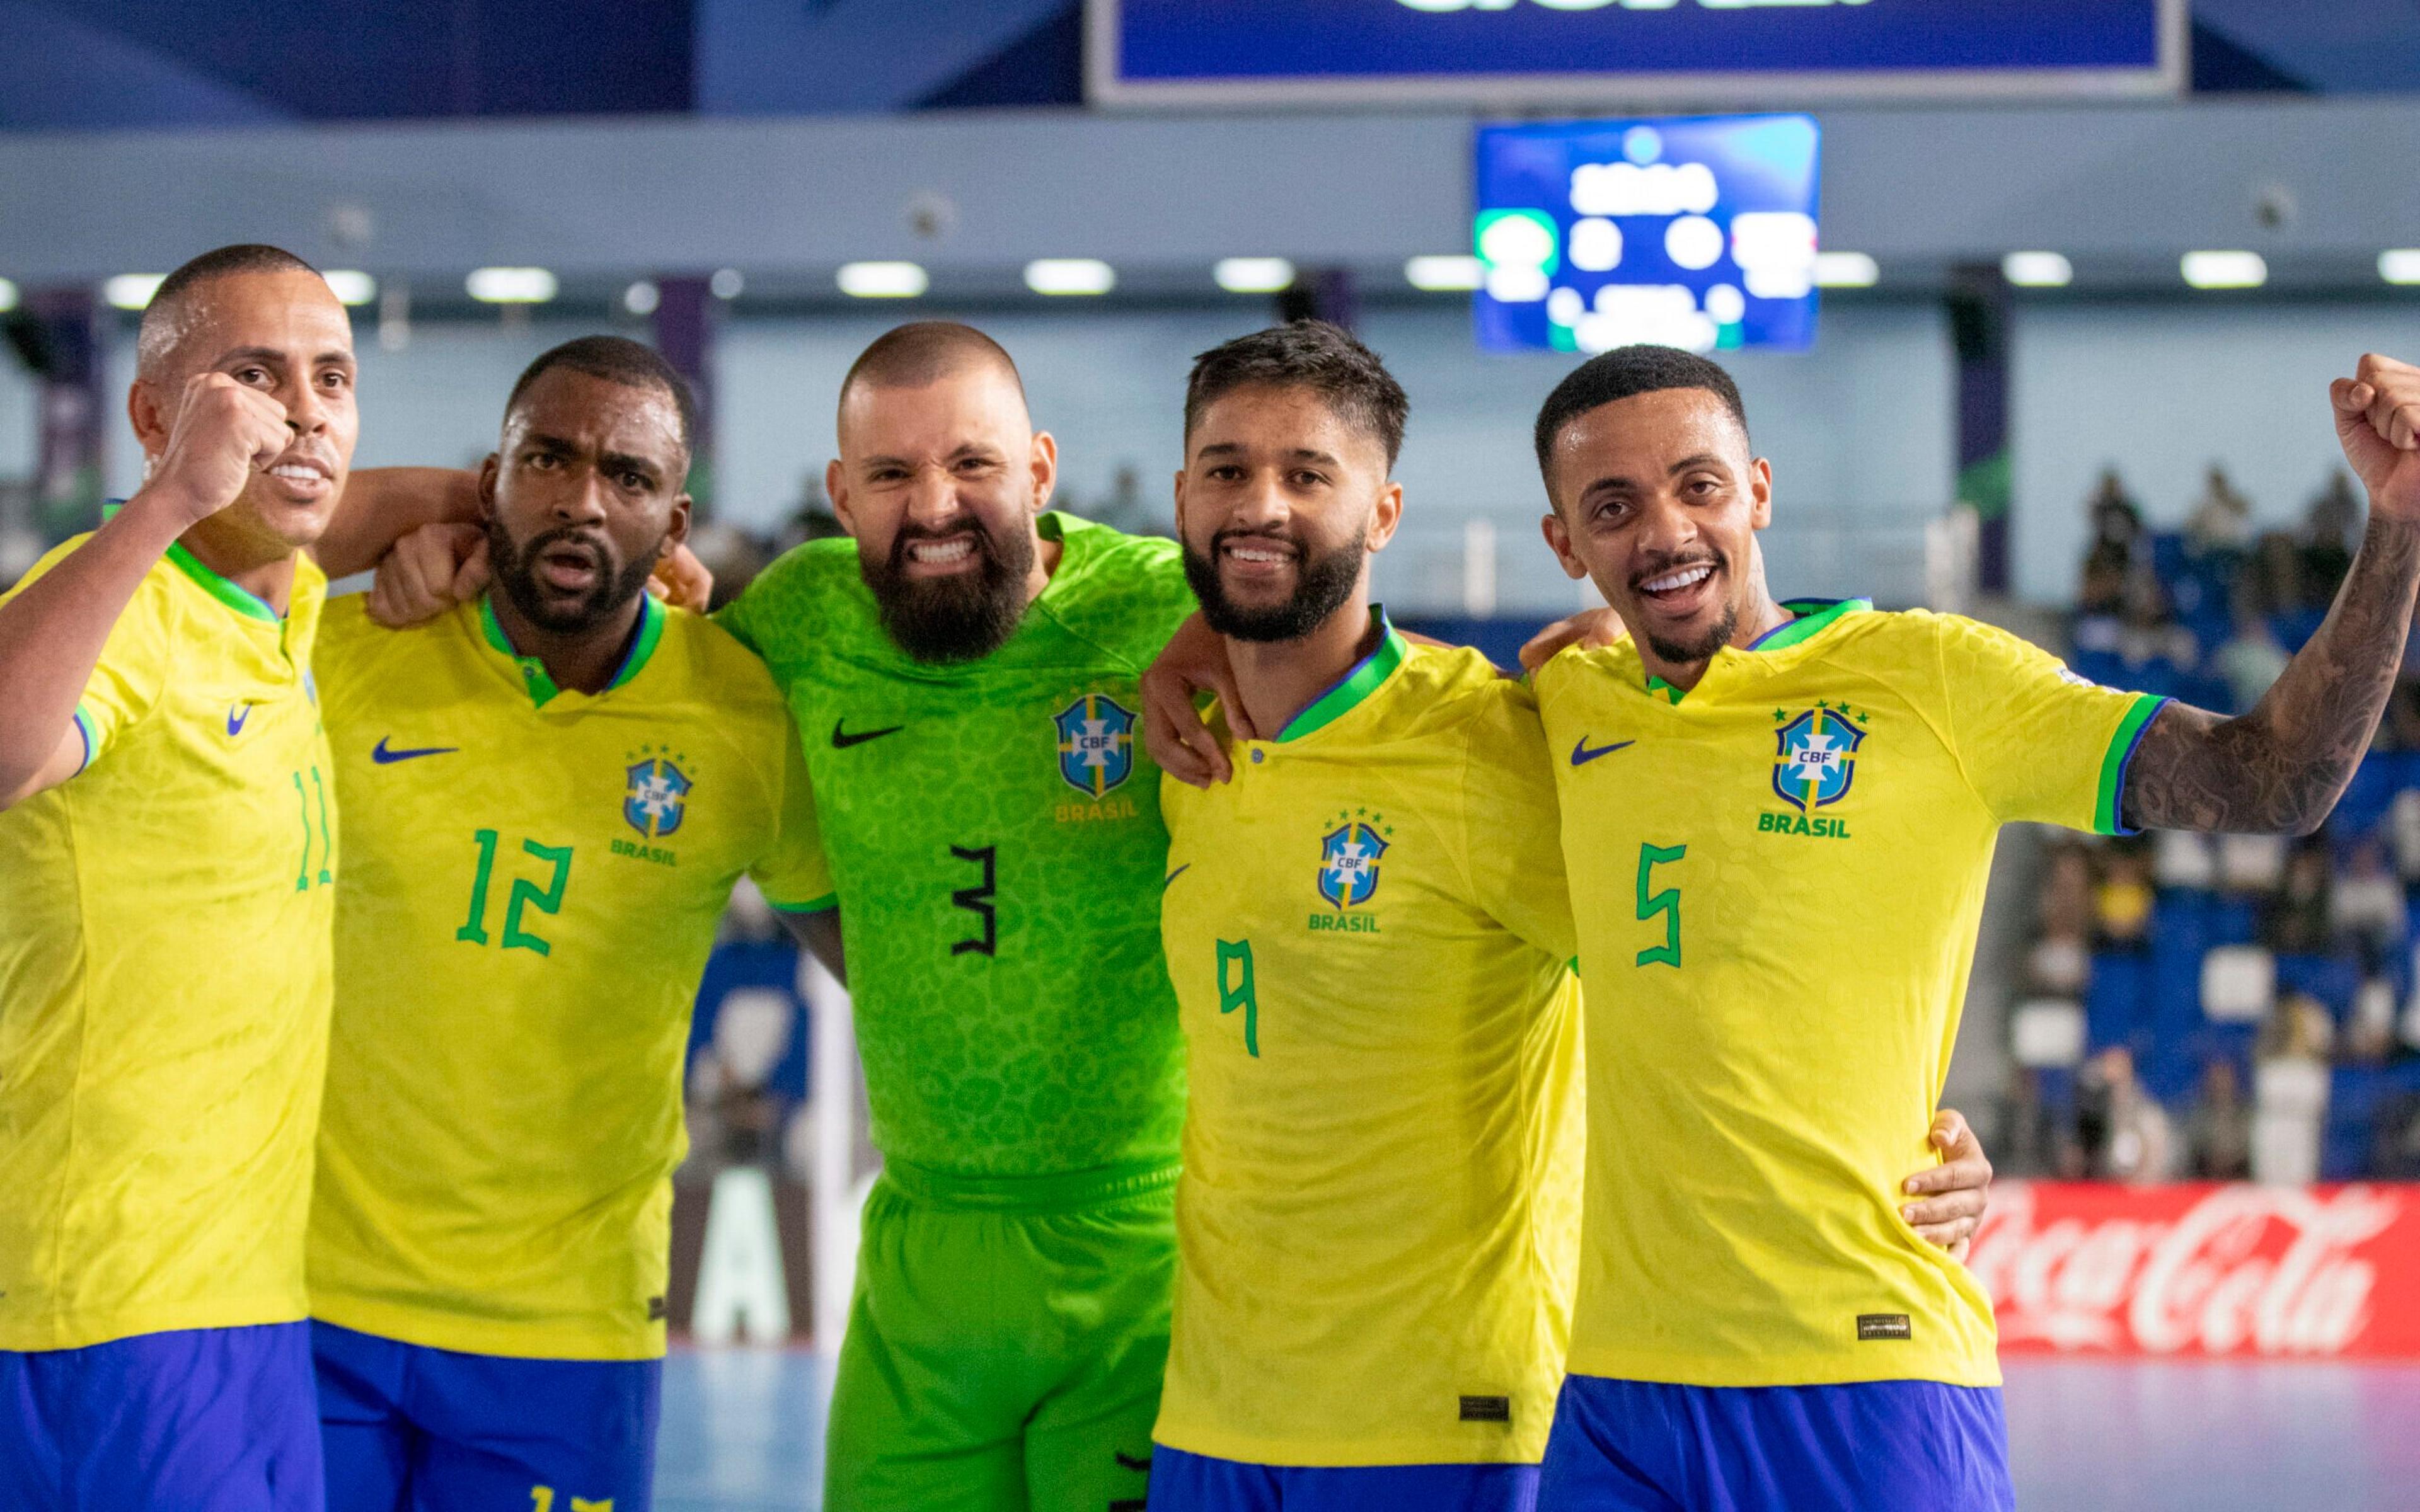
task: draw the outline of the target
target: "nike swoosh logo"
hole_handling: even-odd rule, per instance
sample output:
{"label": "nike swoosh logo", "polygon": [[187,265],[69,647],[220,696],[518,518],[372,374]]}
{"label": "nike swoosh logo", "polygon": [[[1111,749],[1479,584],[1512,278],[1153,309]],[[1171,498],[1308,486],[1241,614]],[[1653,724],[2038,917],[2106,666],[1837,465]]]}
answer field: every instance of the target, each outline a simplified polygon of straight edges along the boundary
{"label": "nike swoosh logo", "polygon": [[843,726],[845,720],[836,720],[830,742],[834,749],[844,749],[901,732],[905,726],[894,726],[851,733],[845,732]]}
{"label": "nike swoosh logo", "polygon": [[1167,874],[1163,884],[1163,890],[1172,884],[1175,880],[1190,868],[1190,862]]}
{"label": "nike swoosh logo", "polygon": [[247,721],[253,706],[249,704],[231,705],[226,720],[226,734],[231,739],[240,735]]}
{"label": "nike swoosh logo", "polygon": [[1636,744],[1636,740],[1627,740],[1590,749],[1587,744],[1587,738],[1584,734],[1575,744],[1569,762],[1575,767],[1583,765],[1599,758]]}
{"label": "nike swoosh logo", "polygon": [[376,764],[389,764],[416,758],[458,752],[459,748],[427,748],[398,749],[389,748],[388,738],[383,736],[371,754]]}

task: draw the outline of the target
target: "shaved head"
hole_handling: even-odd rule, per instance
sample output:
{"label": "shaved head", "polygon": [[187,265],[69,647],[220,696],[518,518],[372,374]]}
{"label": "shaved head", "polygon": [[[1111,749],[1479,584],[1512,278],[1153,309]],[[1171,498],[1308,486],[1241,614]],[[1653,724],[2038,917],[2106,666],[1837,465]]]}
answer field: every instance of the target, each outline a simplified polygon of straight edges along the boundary
{"label": "shaved head", "polygon": [[178,268],[162,282],[141,316],[137,340],[138,376],[157,381],[171,375],[178,365],[178,353],[194,326],[193,307],[201,292],[218,280],[234,275],[299,272],[319,277],[318,270],[299,256],[267,244],[234,244],[199,255]]}
{"label": "shaved head", "polygon": [[896,327],[873,342],[851,365],[840,389],[840,405],[845,412],[852,392],[861,385],[883,388],[923,388],[965,372],[988,369],[1004,375],[1022,402],[1024,396],[1020,376],[1012,358],[999,343],[973,327],[954,321],[915,321]]}

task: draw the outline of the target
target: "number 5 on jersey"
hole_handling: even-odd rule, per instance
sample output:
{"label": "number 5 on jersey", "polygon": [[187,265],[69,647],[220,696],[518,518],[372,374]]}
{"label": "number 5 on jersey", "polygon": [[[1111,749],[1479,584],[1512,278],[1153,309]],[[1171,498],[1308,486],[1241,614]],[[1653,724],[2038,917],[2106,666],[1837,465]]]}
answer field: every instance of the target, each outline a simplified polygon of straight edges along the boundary
{"label": "number 5 on jersey", "polygon": [[1686,856],[1686,845],[1664,847],[1642,843],[1637,881],[1637,918],[1650,923],[1661,917],[1665,927],[1664,942],[1639,951],[1635,964],[1640,967],[1659,963],[1678,968],[1682,964],[1681,933],[1681,892],[1677,886],[1654,892],[1651,877],[1655,866],[1678,862]]}

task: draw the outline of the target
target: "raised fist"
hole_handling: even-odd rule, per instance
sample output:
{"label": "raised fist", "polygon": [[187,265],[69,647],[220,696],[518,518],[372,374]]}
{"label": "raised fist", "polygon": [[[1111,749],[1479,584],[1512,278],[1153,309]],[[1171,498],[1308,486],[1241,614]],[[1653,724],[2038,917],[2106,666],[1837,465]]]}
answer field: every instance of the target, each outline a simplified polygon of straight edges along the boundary
{"label": "raised fist", "polygon": [[195,523],[227,506],[242,493],[252,474],[273,464],[291,443],[286,409],[275,399],[220,372],[198,374],[186,385],[164,448],[144,491],[158,495],[179,514],[182,526]]}
{"label": "raised fist", "polygon": [[2353,378],[2335,380],[2330,390],[2338,434],[2347,459],[2367,489],[2373,508],[2388,517],[2420,522],[2420,367],[2373,353],[2362,357]]}

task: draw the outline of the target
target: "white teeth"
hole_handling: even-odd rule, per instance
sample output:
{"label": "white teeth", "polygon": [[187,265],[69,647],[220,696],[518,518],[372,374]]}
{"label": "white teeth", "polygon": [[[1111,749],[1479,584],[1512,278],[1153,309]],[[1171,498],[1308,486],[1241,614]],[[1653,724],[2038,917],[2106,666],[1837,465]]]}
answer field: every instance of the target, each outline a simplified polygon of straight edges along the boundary
{"label": "white teeth", "polygon": [[1240,547],[1231,547],[1230,554],[1240,561],[1266,563],[1280,563],[1288,560],[1285,553],[1276,550]]}
{"label": "white teeth", "polygon": [[963,539],[935,543],[918,543],[910,546],[910,557],[921,563],[944,564],[961,560],[974,553],[976,548],[973,542]]}
{"label": "white teeth", "polygon": [[271,476],[298,480],[317,480],[322,475],[315,469],[296,464],[279,465],[271,470]]}
{"label": "white teeth", "polygon": [[1644,586],[1644,591],[1652,593],[1668,592],[1694,585],[1711,576],[1711,567],[1700,565],[1649,581]]}

